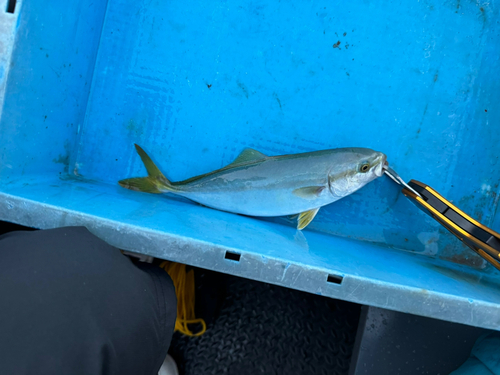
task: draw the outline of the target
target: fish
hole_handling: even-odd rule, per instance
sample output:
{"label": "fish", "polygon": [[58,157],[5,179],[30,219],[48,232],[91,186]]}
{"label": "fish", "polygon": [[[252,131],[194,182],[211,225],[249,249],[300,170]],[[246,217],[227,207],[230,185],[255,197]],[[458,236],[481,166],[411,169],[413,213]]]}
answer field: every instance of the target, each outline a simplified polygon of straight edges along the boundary
{"label": "fish", "polygon": [[124,179],[118,182],[120,186],[131,190],[155,194],[170,193],[176,194],[208,207],[223,211],[250,216],[263,217],[298,215],[297,229],[302,230],[314,219],[320,208],[348,196],[384,174],[384,168],[387,164],[386,155],[368,148],[341,148],[277,156],[269,156],[250,148],[244,149],[233,162],[222,168],[178,182],[168,180],[144,150],[135,143],[135,147],[146,169],[149,176]]}

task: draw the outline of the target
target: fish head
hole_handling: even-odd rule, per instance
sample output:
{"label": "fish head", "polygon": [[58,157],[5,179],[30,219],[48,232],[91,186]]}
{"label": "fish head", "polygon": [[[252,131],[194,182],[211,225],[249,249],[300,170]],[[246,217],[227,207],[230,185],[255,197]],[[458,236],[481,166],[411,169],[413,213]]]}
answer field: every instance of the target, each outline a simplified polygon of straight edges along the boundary
{"label": "fish head", "polygon": [[387,163],[385,154],[366,148],[349,148],[347,149],[342,149],[342,155],[341,162],[336,164],[330,171],[328,179],[330,192],[337,197],[349,195],[375,179],[384,175],[384,167]]}

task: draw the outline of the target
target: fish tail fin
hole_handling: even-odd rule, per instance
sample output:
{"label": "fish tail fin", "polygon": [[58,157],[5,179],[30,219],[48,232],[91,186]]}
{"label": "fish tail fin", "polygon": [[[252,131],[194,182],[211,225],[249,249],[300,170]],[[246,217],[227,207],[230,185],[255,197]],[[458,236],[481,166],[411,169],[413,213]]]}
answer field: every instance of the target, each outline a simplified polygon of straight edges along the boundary
{"label": "fish tail fin", "polygon": [[131,190],[150,193],[157,194],[163,193],[158,186],[156,181],[155,181],[149,177],[144,177],[142,178],[132,178],[121,180],[118,182],[120,186]]}
{"label": "fish tail fin", "polygon": [[148,173],[148,177],[136,178],[131,178],[119,181],[119,185],[128,189],[138,191],[156,194],[162,193],[166,191],[176,191],[169,180],[165,177],[147,154],[141,147],[136,144],[135,145],[136,150],[144,164],[145,167]]}

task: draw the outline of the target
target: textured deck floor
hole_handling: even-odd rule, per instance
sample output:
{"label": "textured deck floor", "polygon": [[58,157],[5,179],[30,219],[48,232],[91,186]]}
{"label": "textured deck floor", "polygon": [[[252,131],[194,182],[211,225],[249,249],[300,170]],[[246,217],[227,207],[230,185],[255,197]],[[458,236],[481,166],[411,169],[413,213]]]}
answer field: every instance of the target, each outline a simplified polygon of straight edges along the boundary
{"label": "textured deck floor", "polygon": [[[208,330],[202,337],[189,338],[176,333],[172,342],[170,353],[175,359],[182,374],[236,374],[240,375],[253,374],[348,374],[361,306],[351,303],[327,298],[255,281],[198,270],[197,278],[198,284],[209,305],[218,296],[222,300],[216,315],[208,325]],[[204,314],[213,316],[214,304]],[[198,306],[205,309],[207,302],[202,302],[203,306]]]}

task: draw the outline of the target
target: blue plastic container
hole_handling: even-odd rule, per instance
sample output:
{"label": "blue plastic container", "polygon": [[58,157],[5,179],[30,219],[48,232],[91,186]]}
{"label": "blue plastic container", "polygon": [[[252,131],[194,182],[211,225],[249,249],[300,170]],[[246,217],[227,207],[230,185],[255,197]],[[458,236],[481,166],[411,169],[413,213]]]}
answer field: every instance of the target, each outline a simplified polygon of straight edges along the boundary
{"label": "blue plastic container", "polygon": [[173,196],[149,195],[126,190],[116,185],[119,179],[146,174],[132,144],[141,144],[171,180],[180,180],[224,166],[248,146],[270,155],[352,146],[368,147],[387,153],[390,164],[406,179],[414,178],[429,184],[463,210],[492,228],[500,231],[499,196],[500,100],[500,34],[499,2],[432,1],[408,2],[378,1],[327,2],[211,1],[147,1],[111,0],[107,2],[18,0],[13,13],[6,12],[8,2],[0,0],[0,219],[41,228],[83,224],[103,239],[120,248],[340,299],[488,328],[500,329],[500,274],[404,198],[391,180],[382,177],[354,194],[323,209],[305,232],[299,232],[285,219],[255,219],[212,210]]}

